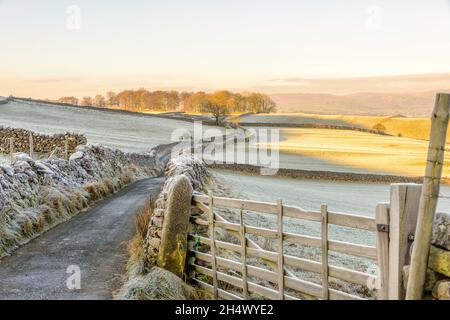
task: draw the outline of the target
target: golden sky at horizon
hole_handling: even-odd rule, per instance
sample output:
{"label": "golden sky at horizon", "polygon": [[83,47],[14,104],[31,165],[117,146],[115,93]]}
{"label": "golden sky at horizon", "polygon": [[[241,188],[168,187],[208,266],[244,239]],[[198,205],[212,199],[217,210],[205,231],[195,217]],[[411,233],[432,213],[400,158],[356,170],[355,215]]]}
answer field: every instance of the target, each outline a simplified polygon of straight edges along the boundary
{"label": "golden sky at horizon", "polygon": [[413,1],[401,0],[392,1],[346,0],[345,5],[331,0],[303,1],[240,0],[214,1],[202,0],[182,1],[130,0],[126,2],[105,1],[1,0],[0,34],[3,44],[0,53],[0,95],[10,94],[40,98],[56,98],[62,95],[80,96],[143,87],[150,89],[206,90],[225,89],[240,91],[255,90],[269,93],[292,92],[303,92],[344,94],[363,91],[380,92],[399,92],[424,91],[450,88],[450,41],[442,41],[450,38],[450,0]]}

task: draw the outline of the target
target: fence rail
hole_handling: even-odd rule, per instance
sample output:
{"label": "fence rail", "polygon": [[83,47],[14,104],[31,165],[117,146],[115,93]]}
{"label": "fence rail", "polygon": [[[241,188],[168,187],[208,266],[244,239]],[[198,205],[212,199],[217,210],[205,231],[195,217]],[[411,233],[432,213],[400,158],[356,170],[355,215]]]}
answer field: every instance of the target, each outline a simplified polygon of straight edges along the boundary
{"label": "fence rail", "polygon": [[[303,297],[325,299],[342,299],[359,300],[364,298],[331,288],[329,280],[333,278],[364,286],[370,283],[379,283],[378,297],[385,298],[387,276],[382,274],[374,275],[333,265],[328,262],[330,251],[374,260],[377,265],[382,264],[378,270],[385,270],[388,252],[384,249],[387,245],[387,210],[377,209],[377,218],[373,218],[338,212],[329,211],[326,205],[322,205],[320,211],[305,210],[299,207],[284,205],[280,199],[277,203],[261,202],[199,194],[193,194],[193,205],[208,217],[191,216],[191,223],[208,229],[208,236],[189,234],[189,268],[193,275],[192,281],[218,298],[229,299],[248,299],[250,292],[268,299],[298,299]],[[374,232],[377,239],[377,247],[332,240],[328,238],[328,225],[335,225]],[[316,222],[321,224],[321,237],[314,237],[283,231],[283,221],[285,217]],[[271,229],[247,225],[244,221],[245,210],[277,216],[276,228]],[[321,262],[294,256],[284,252],[285,242],[319,249],[321,253]],[[278,244],[275,252],[262,248],[249,238],[249,234],[272,240]],[[319,275],[322,280],[320,284],[298,278],[289,268],[298,269]],[[225,230],[238,239],[239,244],[215,239],[215,232],[217,228]],[[215,208],[237,209],[239,223],[228,221]],[[272,270],[247,264],[248,258],[258,258],[263,260]],[[225,250],[234,254],[237,259],[231,259],[217,255],[220,250]],[[269,282],[273,286],[262,286],[252,279],[259,279]],[[240,290],[230,291],[222,284],[227,284]],[[209,252],[204,252],[206,247],[209,247]],[[202,245],[202,251],[197,248]],[[205,275],[209,281],[204,280]]]}

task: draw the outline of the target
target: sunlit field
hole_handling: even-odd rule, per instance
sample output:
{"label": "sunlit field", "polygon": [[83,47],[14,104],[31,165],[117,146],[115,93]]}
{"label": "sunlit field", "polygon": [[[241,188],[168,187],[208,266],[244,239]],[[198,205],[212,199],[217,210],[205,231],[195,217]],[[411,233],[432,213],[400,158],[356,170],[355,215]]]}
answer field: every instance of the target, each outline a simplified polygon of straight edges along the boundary
{"label": "sunlit field", "polygon": [[[320,124],[337,125],[360,128],[371,129],[380,124],[384,127],[383,132],[391,135],[425,140],[429,139],[429,133],[431,121],[427,118],[416,118],[396,116],[380,116],[326,115],[299,113],[281,113],[277,114],[269,114],[245,115],[240,117],[240,122],[251,123],[265,123],[302,124],[311,124],[315,123]],[[450,132],[448,136],[447,142],[450,141]]]}
{"label": "sunlit field", "polygon": [[[428,141],[413,139],[379,135],[362,132],[347,130],[323,129],[309,129],[281,128],[280,133],[280,142],[279,147],[282,166],[287,157],[293,161],[297,156],[299,164],[305,159],[317,159],[317,170],[321,169],[322,163],[345,167],[350,171],[354,167],[359,172],[363,171],[413,176],[423,176],[424,172],[428,145]],[[449,176],[450,172],[449,159],[445,163],[444,176]],[[288,167],[293,167],[292,162]],[[299,165],[299,169],[303,168]]]}

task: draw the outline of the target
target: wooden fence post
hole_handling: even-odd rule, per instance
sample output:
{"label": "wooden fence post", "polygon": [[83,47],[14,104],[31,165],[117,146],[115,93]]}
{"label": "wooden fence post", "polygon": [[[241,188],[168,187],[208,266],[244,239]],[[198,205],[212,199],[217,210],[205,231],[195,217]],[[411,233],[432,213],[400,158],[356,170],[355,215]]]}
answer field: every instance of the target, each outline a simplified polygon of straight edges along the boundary
{"label": "wooden fence post", "polygon": [[389,265],[389,203],[379,203],[376,208],[376,218],[377,230],[376,237],[377,259],[377,282],[376,280],[377,288],[377,300],[387,300],[388,298]]}
{"label": "wooden fence post", "polygon": [[64,154],[65,160],[69,160],[69,142],[67,137],[65,140],[65,145]]}
{"label": "wooden fence post", "polygon": [[209,229],[211,245],[210,246],[212,259],[211,264],[212,262],[213,277],[214,295],[215,299],[218,299],[218,289],[217,270],[216,255],[215,232],[215,223],[214,212],[213,195],[211,190],[208,194],[209,198]]}
{"label": "wooden fence post", "polygon": [[279,299],[284,301],[284,260],[283,231],[283,204],[281,199],[277,199],[278,213],[277,218],[278,234],[278,261],[278,274],[279,278],[278,279]]}
{"label": "wooden fence post", "polygon": [[243,211],[243,204],[240,210],[240,232],[241,238],[240,236],[241,244],[241,261],[242,265],[243,287],[243,295],[245,300],[249,299],[248,287],[247,270],[247,251],[245,231],[245,227]]}
{"label": "wooden fence post", "polygon": [[419,204],[421,189],[421,185],[415,184],[391,184],[390,200],[389,221],[389,273],[388,300],[402,300],[406,297],[402,279],[403,267],[409,263],[409,248],[411,244],[409,240],[410,235],[414,234],[416,227]]}
{"label": "wooden fence post", "polygon": [[13,159],[14,147],[14,138],[12,137],[10,138],[9,139],[9,145],[10,161],[11,165],[13,163]]}
{"label": "wooden fence post", "polygon": [[329,292],[328,283],[329,277],[328,254],[328,209],[326,204],[322,204],[321,207],[322,218],[321,225],[321,233],[322,249],[321,247],[322,255],[322,296],[324,300],[329,300]]}
{"label": "wooden fence post", "polygon": [[422,298],[428,260],[433,221],[434,221],[440,186],[440,180],[443,166],[450,109],[450,94],[438,94],[436,98],[436,103],[433,112],[426,168],[422,192],[420,200],[419,215],[411,262],[410,274],[407,289],[407,300],[417,300]]}
{"label": "wooden fence post", "polygon": [[34,149],[33,142],[33,136],[31,132],[29,135],[29,147],[30,157],[33,158]]}

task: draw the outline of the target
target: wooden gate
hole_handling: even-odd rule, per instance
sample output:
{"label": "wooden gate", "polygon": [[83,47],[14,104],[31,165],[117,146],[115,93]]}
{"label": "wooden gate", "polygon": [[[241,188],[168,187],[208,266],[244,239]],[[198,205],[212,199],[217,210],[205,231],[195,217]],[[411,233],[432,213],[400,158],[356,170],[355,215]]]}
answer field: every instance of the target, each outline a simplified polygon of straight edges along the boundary
{"label": "wooden gate", "polygon": [[[378,299],[387,299],[388,239],[388,205],[378,205],[376,219],[344,213],[329,211],[327,205],[322,205],[319,211],[312,211],[293,206],[284,205],[280,199],[277,203],[270,203],[212,196],[212,195],[194,194],[192,204],[204,214],[191,217],[192,227],[189,236],[189,248],[188,265],[192,282],[213,294],[215,298],[243,300],[251,298],[280,299],[329,299],[338,300],[345,299],[358,300],[365,299],[357,295],[344,292],[332,285],[330,279],[339,279],[347,283],[355,284],[361,287],[370,286],[376,287]],[[328,235],[330,224],[375,233],[377,246],[370,246],[334,240],[330,240]],[[372,260],[376,270],[371,274],[341,266],[330,264],[330,252]],[[285,231],[284,228],[291,219],[315,222],[320,225],[321,237],[309,236]],[[250,225],[245,222],[245,216],[250,212],[262,213],[277,219],[272,228],[264,228]],[[287,252],[286,248],[288,244],[315,249],[320,257],[320,261],[296,256]],[[266,239],[276,244],[276,250],[266,250],[253,239],[256,237]],[[301,270],[317,276],[318,281],[307,281],[296,276],[293,270]],[[216,236],[218,228],[224,230],[231,238],[218,240]],[[227,209],[235,214],[233,219],[227,218],[217,209]],[[259,259],[265,263],[257,266],[249,264],[249,259]],[[219,255],[228,251],[228,256]]]}

